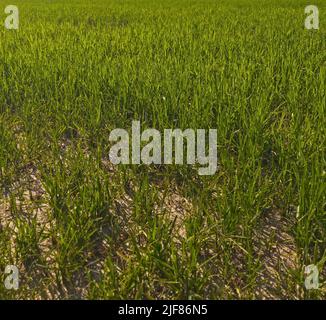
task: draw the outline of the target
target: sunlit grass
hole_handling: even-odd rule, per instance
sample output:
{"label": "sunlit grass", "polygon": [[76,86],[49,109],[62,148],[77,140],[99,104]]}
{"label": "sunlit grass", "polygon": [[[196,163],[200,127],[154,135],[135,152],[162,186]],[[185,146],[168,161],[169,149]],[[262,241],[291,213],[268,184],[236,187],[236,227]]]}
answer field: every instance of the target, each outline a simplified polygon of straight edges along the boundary
{"label": "sunlit grass", "polygon": [[[325,4],[319,0],[321,26],[319,31],[304,29],[304,8],[307,1],[210,0],[152,1],[148,0],[44,1],[15,1],[20,10],[20,30],[10,31],[0,27],[0,213],[0,272],[9,264],[16,264],[21,272],[21,288],[16,292],[8,291],[0,284],[0,298],[180,298],[185,299],[212,298],[324,298],[326,290],[304,291],[303,265],[318,264],[322,283],[324,277],[326,226],[325,201],[325,47],[326,29]],[[192,166],[113,166],[108,163],[109,133],[114,128],[130,129],[132,120],[140,120],[144,128],[203,128],[218,129],[218,172],[213,176],[201,177]],[[280,277],[266,272],[266,248],[277,263],[271,264]],[[279,218],[287,240],[283,240],[278,227],[264,222]],[[272,289],[265,277],[268,273],[273,276]],[[280,246],[293,249],[294,253],[285,253]],[[261,236],[267,229],[268,239]],[[269,295],[261,293],[265,286]],[[0,0],[0,8],[6,5]]]}

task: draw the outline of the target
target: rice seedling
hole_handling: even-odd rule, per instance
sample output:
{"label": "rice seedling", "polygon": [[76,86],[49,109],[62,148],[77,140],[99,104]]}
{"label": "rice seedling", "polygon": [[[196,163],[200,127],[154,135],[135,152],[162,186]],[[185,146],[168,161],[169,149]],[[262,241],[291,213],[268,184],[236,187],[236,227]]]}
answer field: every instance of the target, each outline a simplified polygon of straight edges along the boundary
{"label": "rice seedling", "polygon": [[[78,0],[66,1],[18,0],[14,3],[19,9],[19,27],[16,31],[0,27],[0,242],[0,299],[7,299],[259,299],[325,299],[326,254],[325,147],[326,7],[324,1],[314,1],[319,10],[319,30],[307,30],[304,25],[306,0]],[[199,175],[198,164],[113,164],[110,160],[110,133],[118,127],[131,133],[132,121],[140,121],[142,131],[152,127],[162,133],[167,129],[216,129],[217,167],[213,175]],[[312,264],[319,269],[319,289],[305,289],[304,267]],[[19,290],[9,290],[4,286],[6,265],[18,266],[19,274]],[[0,8],[6,8],[7,2],[0,0]]]}

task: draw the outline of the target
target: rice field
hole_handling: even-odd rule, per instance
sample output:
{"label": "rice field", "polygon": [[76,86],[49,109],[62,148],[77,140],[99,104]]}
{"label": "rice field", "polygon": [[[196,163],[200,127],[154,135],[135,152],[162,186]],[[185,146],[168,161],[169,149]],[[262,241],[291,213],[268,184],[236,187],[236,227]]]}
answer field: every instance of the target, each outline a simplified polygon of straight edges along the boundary
{"label": "rice field", "polygon": [[[4,29],[6,1],[0,0],[0,145],[0,299],[326,299],[326,222],[325,171],[326,1],[278,0],[14,0],[19,10],[19,30]],[[199,175],[197,165],[131,164],[113,165],[109,158],[110,132],[116,128],[131,130],[132,121],[140,121],[141,129],[154,128],[161,132],[167,128],[216,129],[218,162],[215,175]],[[305,7],[308,3],[319,7],[320,30],[305,30]],[[6,265],[18,266],[20,288],[10,291],[4,285]],[[319,289],[305,289],[305,267],[312,264],[319,269]]]}

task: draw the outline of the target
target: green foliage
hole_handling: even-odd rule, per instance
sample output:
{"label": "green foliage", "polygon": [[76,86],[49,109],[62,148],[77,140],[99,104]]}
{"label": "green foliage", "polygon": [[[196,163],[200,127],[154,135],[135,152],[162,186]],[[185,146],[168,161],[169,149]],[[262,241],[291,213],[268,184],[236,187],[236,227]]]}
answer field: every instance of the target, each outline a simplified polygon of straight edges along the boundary
{"label": "green foliage", "polygon": [[[262,298],[259,289],[267,285],[261,277],[267,261],[258,253],[257,246],[265,250],[266,245],[259,235],[268,229],[276,234],[269,238],[271,255],[279,255],[272,243],[277,238],[278,228],[269,224],[259,229],[267,215],[279,215],[287,226],[286,232],[295,247],[296,265],[282,272],[270,293],[273,298],[325,298],[325,288],[312,292],[304,291],[303,266],[313,263],[319,265],[321,281],[325,280],[326,221],[325,206],[325,29],[325,3],[319,0],[321,26],[319,31],[304,29],[304,8],[307,1],[215,0],[123,0],[61,1],[22,0],[15,3],[21,11],[19,31],[0,29],[0,201],[0,276],[7,264],[16,264],[21,272],[21,288],[16,292],[6,290],[0,281],[0,298],[118,298],[181,299]],[[129,129],[133,120],[141,120],[143,126],[160,130],[167,128],[217,128],[219,169],[215,176],[200,177],[192,166],[111,166],[107,164],[110,130],[117,128]],[[191,203],[189,211],[181,198]]]}

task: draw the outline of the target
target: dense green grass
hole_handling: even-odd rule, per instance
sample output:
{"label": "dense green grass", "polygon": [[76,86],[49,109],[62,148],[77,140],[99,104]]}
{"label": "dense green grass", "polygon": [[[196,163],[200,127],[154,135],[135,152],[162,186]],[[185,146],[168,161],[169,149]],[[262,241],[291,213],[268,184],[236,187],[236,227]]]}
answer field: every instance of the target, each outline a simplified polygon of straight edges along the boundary
{"label": "dense green grass", "polygon": [[[7,264],[16,264],[20,271],[20,289],[14,292],[6,290],[0,281],[0,298],[187,298],[325,298],[326,219],[325,208],[325,147],[326,7],[323,1],[313,1],[320,9],[320,30],[304,30],[304,7],[310,2],[297,0],[178,0],[118,0],[66,1],[16,0],[16,4],[20,10],[20,30],[10,31],[0,27],[0,206],[0,278]],[[215,176],[201,177],[192,166],[113,166],[108,163],[109,133],[114,128],[130,128],[132,120],[141,120],[143,128],[217,128],[219,167]],[[304,290],[303,266],[317,263],[320,271],[321,290]],[[0,0],[1,12],[9,4]]]}

